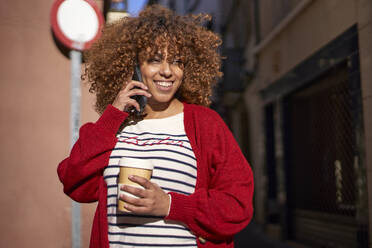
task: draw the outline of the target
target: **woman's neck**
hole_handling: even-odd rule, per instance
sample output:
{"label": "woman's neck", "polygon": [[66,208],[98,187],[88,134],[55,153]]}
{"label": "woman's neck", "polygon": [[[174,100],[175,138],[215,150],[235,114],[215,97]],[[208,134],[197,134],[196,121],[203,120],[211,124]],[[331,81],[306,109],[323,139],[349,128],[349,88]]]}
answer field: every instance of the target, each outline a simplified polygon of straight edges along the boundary
{"label": "woman's neck", "polygon": [[156,119],[168,117],[182,112],[183,110],[183,104],[178,99],[174,98],[173,100],[167,103],[153,103],[149,102],[146,106],[145,109],[145,113],[146,115],[144,119]]}

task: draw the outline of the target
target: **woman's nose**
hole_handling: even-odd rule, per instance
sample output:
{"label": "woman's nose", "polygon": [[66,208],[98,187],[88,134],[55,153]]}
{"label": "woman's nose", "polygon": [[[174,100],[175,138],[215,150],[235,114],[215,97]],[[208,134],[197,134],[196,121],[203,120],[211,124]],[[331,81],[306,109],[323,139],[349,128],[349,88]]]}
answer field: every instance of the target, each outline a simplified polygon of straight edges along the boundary
{"label": "woman's nose", "polygon": [[171,67],[170,69],[170,64],[168,62],[164,61],[163,61],[161,65],[160,72],[161,75],[165,77],[170,77],[172,74]]}

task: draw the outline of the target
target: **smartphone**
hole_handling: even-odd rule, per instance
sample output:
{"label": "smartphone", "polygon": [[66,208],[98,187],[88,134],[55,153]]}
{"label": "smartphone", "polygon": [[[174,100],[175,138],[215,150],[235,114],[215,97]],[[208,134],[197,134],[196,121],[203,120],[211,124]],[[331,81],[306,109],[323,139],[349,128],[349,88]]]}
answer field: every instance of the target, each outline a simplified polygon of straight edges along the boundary
{"label": "smartphone", "polygon": [[[134,108],[130,111],[138,115],[140,115],[143,113],[145,106],[147,103],[147,97],[143,95],[135,95],[130,97],[135,100],[139,103],[140,107],[140,111],[138,112],[136,108]],[[142,78],[140,70],[138,64],[135,68],[133,76],[133,80],[142,82]],[[136,87],[134,88],[138,88],[140,87]]]}

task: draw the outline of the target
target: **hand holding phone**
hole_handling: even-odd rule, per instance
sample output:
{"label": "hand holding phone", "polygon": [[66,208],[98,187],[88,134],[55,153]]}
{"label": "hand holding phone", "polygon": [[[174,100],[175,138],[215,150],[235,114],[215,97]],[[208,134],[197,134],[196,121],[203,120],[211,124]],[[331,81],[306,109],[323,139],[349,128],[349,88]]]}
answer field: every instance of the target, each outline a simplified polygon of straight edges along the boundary
{"label": "hand holding phone", "polygon": [[151,94],[147,90],[149,89],[141,82],[141,76],[138,66],[134,73],[133,80],[127,84],[123,88],[118,94],[112,104],[115,107],[120,110],[128,112],[136,115],[141,116],[147,103],[147,97],[151,97]]}

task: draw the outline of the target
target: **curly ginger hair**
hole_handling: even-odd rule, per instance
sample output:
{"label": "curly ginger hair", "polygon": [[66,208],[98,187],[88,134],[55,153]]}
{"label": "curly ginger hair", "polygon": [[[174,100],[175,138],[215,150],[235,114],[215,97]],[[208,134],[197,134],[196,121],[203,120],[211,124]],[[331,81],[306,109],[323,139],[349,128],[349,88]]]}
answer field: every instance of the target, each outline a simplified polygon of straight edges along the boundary
{"label": "curly ginger hair", "polygon": [[203,21],[208,20],[210,16],[203,14],[197,15],[179,16],[172,11],[159,5],[152,5],[141,11],[138,17],[127,17],[108,25],[104,29],[101,37],[84,55],[86,65],[83,77],[88,79],[90,86],[89,92],[96,94],[96,101],[95,108],[98,113],[102,114],[108,104],[112,103],[123,86],[131,80],[137,61],[142,62],[152,58],[157,54],[167,51],[167,61],[171,62],[175,60],[181,61],[184,74],[182,83],[175,96],[181,101],[207,106],[211,103],[212,88],[223,74],[220,70],[221,64],[221,57],[217,49],[222,43],[220,37],[216,34],[202,26]]}

